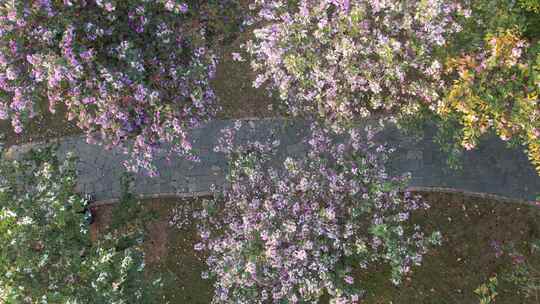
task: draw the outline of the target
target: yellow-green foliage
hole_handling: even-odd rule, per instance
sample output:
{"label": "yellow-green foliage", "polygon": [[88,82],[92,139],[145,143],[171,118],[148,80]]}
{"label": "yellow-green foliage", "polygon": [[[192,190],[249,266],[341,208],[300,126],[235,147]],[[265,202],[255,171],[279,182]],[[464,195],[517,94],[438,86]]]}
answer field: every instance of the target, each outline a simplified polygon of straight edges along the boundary
{"label": "yellow-green foliage", "polygon": [[531,12],[540,13],[540,0],[519,0],[519,5],[524,9]]}
{"label": "yellow-green foliage", "polygon": [[[529,48],[529,43],[523,38],[517,29],[510,29],[486,36],[484,48],[474,53],[448,59],[446,63],[446,74],[455,79],[436,111],[444,118],[457,113],[463,128],[463,133],[461,145],[467,149],[473,148],[476,144],[479,137],[490,129],[494,129],[502,140],[508,140],[514,137],[528,146],[527,153],[540,175],[540,105],[539,101],[540,89],[540,55],[535,53],[534,48]],[[529,60],[533,56],[538,56],[536,62]]]}
{"label": "yellow-green foliage", "polygon": [[496,290],[498,283],[497,277],[495,275],[494,277],[490,277],[488,282],[484,283],[474,290],[475,294],[477,294],[480,300],[479,304],[487,304],[494,303],[495,299],[498,294]]}

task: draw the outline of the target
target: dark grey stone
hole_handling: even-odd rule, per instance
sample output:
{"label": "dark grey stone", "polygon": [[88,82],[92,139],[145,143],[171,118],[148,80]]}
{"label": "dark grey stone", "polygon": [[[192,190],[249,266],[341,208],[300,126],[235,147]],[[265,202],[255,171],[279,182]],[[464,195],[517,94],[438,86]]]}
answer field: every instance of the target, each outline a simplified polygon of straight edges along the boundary
{"label": "dark grey stone", "polygon": [[[376,138],[381,142],[386,142],[397,150],[389,156],[388,171],[392,174],[412,173],[411,186],[423,186],[452,187],[468,191],[492,193],[514,198],[532,200],[540,191],[540,178],[521,149],[521,147],[510,149],[496,136],[486,136],[475,150],[465,152],[463,156],[463,169],[458,171],[450,169],[446,162],[447,157],[433,141],[434,128],[426,128],[425,136],[421,139],[406,135],[390,124]],[[223,185],[228,167],[223,154],[213,152],[213,148],[221,134],[220,130],[225,127],[234,125],[234,121],[213,121],[194,131],[190,135],[199,154],[201,162],[192,162],[180,157],[172,157],[170,162],[165,161],[165,151],[157,157],[156,164],[161,175],[155,178],[146,177],[140,173],[135,175],[133,190],[136,194],[156,194],[162,192],[175,192],[182,193],[198,191],[208,191],[212,183]],[[124,171],[122,163],[128,156],[118,149],[106,150],[101,146],[86,144],[85,136],[64,138],[58,147],[61,160],[67,151],[73,151],[80,160],[77,166],[79,175],[78,190],[94,194],[99,201],[120,196],[120,177]],[[309,126],[300,120],[293,123],[277,119],[263,119],[243,123],[254,125],[255,133],[240,132],[238,141],[264,141],[273,127],[280,131],[278,138],[280,142],[279,156],[275,161],[275,165],[281,165],[281,161],[287,156],[300,157],[307,152],[308,147],[302,140],[309,131]],[[26,146],[12,147],[14,156],[26,150]]]}

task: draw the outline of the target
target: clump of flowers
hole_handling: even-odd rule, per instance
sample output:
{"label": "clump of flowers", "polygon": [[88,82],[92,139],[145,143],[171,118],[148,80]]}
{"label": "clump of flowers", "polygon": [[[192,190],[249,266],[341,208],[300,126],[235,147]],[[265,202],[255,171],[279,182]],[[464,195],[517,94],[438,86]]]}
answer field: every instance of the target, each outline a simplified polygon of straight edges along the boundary
{"label": "clump of flowers", "polygon": [[261,24],[254,32],[256,38],[246,44],[245,48],[252,57],[252,67],[258,74],[253,86],[268,82],[269,88],[278,91],[288,111],[294,115],[309,113],[319,115],[336,126],[340,123],[381,112],[397,115],[415,113],[422,104],[433,107],[439,99],[439,90],[443,84],[441,80],[442,64],[437,58],[437,51],[445,47],[450,36],[462,29],[458,19],[470,13],[457,1],[432,0],[428,1],[382,1],[350,0],[344,1],[330,0],[289,2],[259,0],[250,5],[256,15],[247,22]]}
{"label": "clump of flowers", "polygon": [[50,112],[54,112],[56,103],[65,103],[69,120],[76,119],[77,125],[87,133],[89,143],[98,141],[108,148],[119,147],[134,157],[127,167],[132,170],[143,168],[152,174],[156,173],[150,161],[162,145],[170,144],[170,152],[190,156],[191,144],[186,131],[213,117],[217,110],[215,95],[208,82],[215,72],[216,61],[213,54],[205,47],[205,30],[192,24],[188,4],[173,0],[148,1],[142,0],[118,1],[114,0],[54,1],[47,0],[31,1],[9,0],[0,4],[0,119],[10,119],[16,133],[23,132],[23,122],[41,113],[37,109],[48,103]]}
{"label": "clump of flowers", "polygon": [[444,119],[452,119],[457,118],[461,125],[461,145],[468,150],[475,147],[480,137],[488,131],[493,129],[503,141],[515,139],[529,146],[526,152],[540,174],[540,104],[539,100],[540,90],[540,44],[536,47],[530,47],[528,42],[520,36],[520,32],[516,29],[507,29],[494,34],[487,35],[485,39],[485,46],[475,52],[448,59],[446,65],[446,73],[455,80],[438,106],[437,112]]}
{"label": "clump of flowers", "polygon": [[217,150],[224,152],[230,157],[229,185],[214,199],[205,202],[202,210],[195,215],[203,220],[199,226],[201,242],[195,246],[195,250],[207,250],[209,271],[202,276],[215,278],[214,303],[281,303],[286,300],[290,303],[316,302],[326,292],[334,303],[357,303],[363,294],[354,274],[376,262],[388,262],[392,268],[391,280],[398,285],[403,276],[409,273],[414,265],[420,265],[430,243],[437,243],[441,240],[438,232],[426,237],[420,227],[409,222],[412,211],[429,207],[421,198],[402,191],[408,177],[389,177],[383,165],[390,150],[373,142],[374,130],[368,128],[365,136],[359,129],[353,129],[345,136],[336,137],[330,130],[312,126],[312,134],[307,140],[310,150],[306,157],[298,159],[288,158],[277,168],[275,154],[278,142],[266,141],[253,141],[240,145],[235,144],[235,130],[242,128],[241,124],[226,130]]}

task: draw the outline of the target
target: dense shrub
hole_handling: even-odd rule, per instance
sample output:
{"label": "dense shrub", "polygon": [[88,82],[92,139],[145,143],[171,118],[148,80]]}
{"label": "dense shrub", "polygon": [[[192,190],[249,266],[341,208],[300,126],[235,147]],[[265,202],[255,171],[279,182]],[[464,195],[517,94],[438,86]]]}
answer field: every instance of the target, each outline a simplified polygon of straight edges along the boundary
{"label": "dense shrub", "polygon": [[361,284],[355,284],[354,274],[377,261],[389,262],[392,269],[392,282],[399,284],[403,276],[409,273],[414,265],[420,265],[429,243],[439,242],[439,234],[435,233],[428,239],[418,226],[407,223],[411,212],[429,207],[419,196],[411,196],[409,192],[400,193],[406,181],[405,177],[390,178],[386,173],[383,164],[387,157],[387,149],[372,142],[373,131],[368,129],[367,138],[357,129],[352,129],[344,140],[338,140],[329,130],[313,127],[308,143],[311,149],[305,159],[287,158],[278,168],[273,165],[272,155],[278,143],[253,141],[243,145],[236,145],[234,133],[242,126],[238,125],[234,128],[225,129],[218,151],[225,152],[230,158],[229,186],[213,200],[207,201],[204,209],[196,215],[203,220],[199,227],[202,241],[195,246],[195,250],[207,250],[209,271],[202,276],[215,278],[215,303],[314,303],[325,293],[329,294],[333,303],[357,303],[361,297]]}
{"label": "dense shrub", "polygon": [[74,159],[70,155],[64,162],[59,161],[51,148],[31,152],[19,161],[10,161],[3,156],[0,160],[0,271],[0,303],[153,303],[153,283],[142,275],[145,269],[143,252],[140,244],[143,239],[142,218],[133,212],[136,204],[125,195],[122,204],[122,213],[131,218],[130,228],[126,229],[125,223],[113,225],[93,243],[90,238],[87,218],[89,214],[84,212],[88,204],[87,200],[75,192],[76,177]]}
{"label": "dense shrub", "polygon": [[[89,142],[99,141],[109,147],[120,146],[134,156],[127,168],[134,170],[144,168],[152,174],[156,173],[150,161],[159,148],[165,144],[171,144],[170,152],[191,156],[191,144],[186,132],[213,117],[217,109],[214,93],[208,82],[215,72],[215,57],[206,47],[204,30],[190,12],[190,8],[186,3],[170,0],[84,1],[21,1],[9,0],[0,4],[0,119],[10,119],[16,133],[23,132],[23,122],[39,114],[40,105],[48,103],[50,111],[54,112],[57,102],[67,105],[68,119],[76,119],[77,125],[87,133]],[[132,138],[133,144],[127,144]]]}
{"label": "dense shrub", "polygon": [[463,55],[457,58],[450,58],[446,64],[449,74],[453,74],[456,79],[439,105],[438,112],[443,118],[450,116],[458,117],[462,127],[461,145],[467,149],[473,148],[481,135],[492,129],[496,131],[500,138],[506,141],[513,137],[518,137],[520,141],[528,145],[528,155],[532,162],[540,173],[540,104],[539,100],[540,86],[540,47],[529,48],[527,41],[522,38],[517,30],[507,30],[486,37],[485,47],[472,54]]}
{"label": "dense shrub", "polygon": [[540,103],[538,97],[540,86],[540,12],[536,12],[525,4],[533,1],[483,0],[472,7],[471,17],[464,25],[464,29],[447,49],[444,62],[444,78],[447,82],[446,89],[438,105],[435,118],[438,126],[438,139],[443,145],[443,149],[454,154],[459,154],[461,150],[474,148],[485,133],[494,132],[510,146],[526,145],[528,156],[540,174]]}

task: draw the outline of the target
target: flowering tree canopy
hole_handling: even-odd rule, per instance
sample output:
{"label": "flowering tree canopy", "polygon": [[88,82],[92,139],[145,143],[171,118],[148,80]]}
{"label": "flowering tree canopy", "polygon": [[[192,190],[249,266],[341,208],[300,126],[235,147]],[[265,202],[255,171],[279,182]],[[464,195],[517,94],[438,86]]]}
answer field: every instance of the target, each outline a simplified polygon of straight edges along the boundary
{"label": "flowering tree canopy", "polygon": [[[22,132],[24,121],[38,114],[38,106],[48,103],[50,111],[54,112],[56,103],[65,103],[69,119],[77,119],[77,125],[87,133],[89,142],[100,141],[108,147],[119,146],[132,153],[133,159],[128,167],[133,170],[143,168],[155,174],[150,160],[163,143],[172,144],[171,152],[189,155],[192,147],[185,131],[211,118],[217,110],[214,94],[208,83],[215,72],[215,58],[205,46],[204,31],[191,20],[187,4],[171,0],[148,1],[144,0],[117,1],[113,0],[53,1],[46,0],[24,1],[8,0],[0,4],[0,119],[10,119],[16,133]],[[128,144],[130,138],[134,143]]]}
{"label": "flowering tree canopy", "polygon": [[259,0],[250,5],[256,15],[249,22],[257,22],[262,27],[255,30],[255,39],[246,43],[246,50],[252,57],[252,67],[258,74],[254,85],[258,86],[268,80],[270,89],[277,89],[288,110],[294,115],[310,113],[319,114],[326,122],[339,123],[376,113],[403,114],[414,113],[422,103],[434,108],[440,95],[442,65],[437,58],[437,51],[445,47],[449,36],[461,30],[460,23],[456,21],[470,12],[457,1],[432,0],[428,1],[378,1],[359,0],[283,1],[275,0],[269,1]]}
{"label": "flowering tree canopy", "polygon": [[205,203],[205,207],[197,216],[203,220],[199,227],[202,242],[194,246],[196,250],[207,250],[209,271],[203,277],[211,275],[216,278],[214,303],[281,303],[286,300],[290,303],[316,302],[326,292],[331,296],[333,303],[357,303],[362,291],[354,283],[354,273],[377,261],[387,261],[392,267],[392,282],[399,284],[403,275],[411,272],[411,266],[420,264],[430,242],[436,243],[440,240],[438,232],[427,238],[418,226],[407,224],[412,211],[429,207],[420,197],[401,192],[406,181],[405,177],[389,178],[382,163],[387,159],[387,149],[371,141],[374,134],[370,128],[365,139],[359,129],[352,129],[344,140],[338,140],[329,130],[313,127],[308,143],[311,151],[304,159],[287,158],[279,169],[271,164],[276,142],[252,142],[237,147],[234,143],[234,129],[226,129],[218,150],[230,156],[231,166],[229,177],[230,186],[225,189],[223,194]]}
{"label": "flowering tree canopy", "polygon": [[[0,297],[3,303],[148,303],[153,294],[152,283],[143,276],[144,267],[143,252],[139,243],[142,239],[142,216],[132,221],[129,230],[119,224],[110,228],[93,243],[90,238],[85,211],[88,201],[75,192],[76,176],[74,159],[70,154],[63,163],[57,159],[51,147],[42,150],[31,151],[20,161],[9,160],[2,154],[0,161],[0,275]],[[122,213],[135,218],[134,208],[136,204],[130,200],[122,206]]]}

